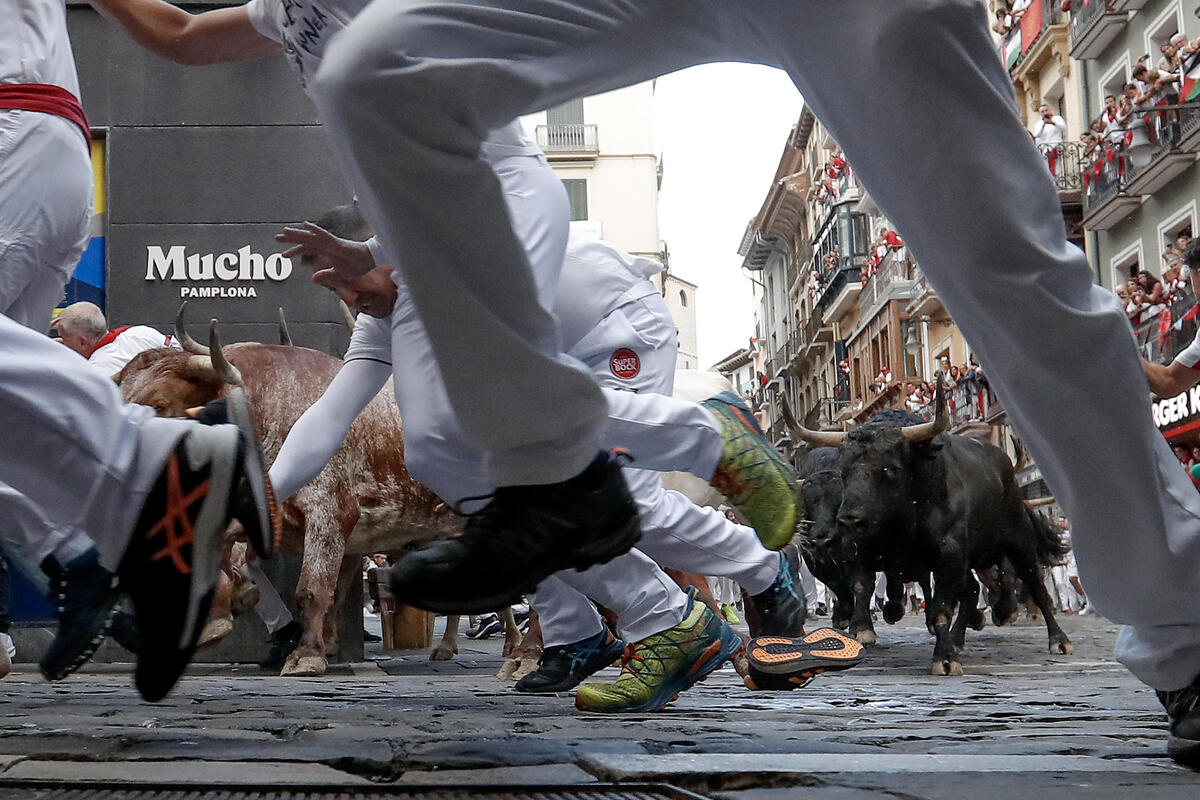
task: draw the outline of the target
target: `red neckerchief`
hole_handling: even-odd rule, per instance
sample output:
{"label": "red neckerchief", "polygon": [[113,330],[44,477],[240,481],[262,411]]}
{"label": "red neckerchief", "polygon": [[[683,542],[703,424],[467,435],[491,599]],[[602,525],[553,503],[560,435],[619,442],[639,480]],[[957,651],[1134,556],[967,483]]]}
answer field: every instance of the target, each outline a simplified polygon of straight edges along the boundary
{"label": "red neckerchief", "polygon": [[98,341],[88,354],[88,358],[95,352],[102,347],[111,343],[122,333],[129,329],[132,326],[124,326],[109,331]]}

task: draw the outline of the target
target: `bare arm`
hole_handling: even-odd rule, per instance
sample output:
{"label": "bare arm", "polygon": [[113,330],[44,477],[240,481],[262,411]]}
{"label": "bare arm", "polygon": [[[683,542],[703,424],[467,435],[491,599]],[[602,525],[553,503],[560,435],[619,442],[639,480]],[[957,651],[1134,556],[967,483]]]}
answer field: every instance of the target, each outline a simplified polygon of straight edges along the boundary
{"label": "bare arm", "polygon": [[1173,397],[1185,391],[1195,384],[1200,381],[1200,371],[1185,366],[1177,361],[1165,366],[1142,360],[1151,391],[1157,397],[1162,398]]}
{"label": "bare arm", "polygon": [[245,7],[224,8],[193,14],[162,0],[91,0],[92,5],[122,26],[140,45],[162,57],[181,64],[202,65],[254,59],[277,51],[280,45],[255,31]]}

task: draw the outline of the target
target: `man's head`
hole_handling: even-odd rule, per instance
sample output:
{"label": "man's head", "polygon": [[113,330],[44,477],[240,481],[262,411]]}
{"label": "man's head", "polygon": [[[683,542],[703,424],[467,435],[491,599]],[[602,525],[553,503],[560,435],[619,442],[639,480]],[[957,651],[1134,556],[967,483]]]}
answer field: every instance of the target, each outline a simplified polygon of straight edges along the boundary
{"label": "man's head", "polygon": [[85,358],[90,356],[96,344],[107,332],[107,324],[104,314],[98,306],[89,302],[78,302],[65,307],[57,319],[57,326],[62,343]]}
{"label": "man's head", "polygon": [[1052,116],[1053,112],[1048,104],[1042,104],[1039,108],[1039,112],[1043,117],[1047,117]]}
{"label": "man's head", "polygon": [[[381,265],[352,281],[335,280],[322,283],[354,310],[376,317],[387,317],[396,303],[397,288],[391,278],[392,267]],[[343,205],[334,207],[317,218],[314,223],[335,236],[354,241],[367,241],[373,234],[357,205]],[[307,258],[301,258],[302,263],[311,267]]]}
{"label": "man's head", "polygon": [[[1123,92],[1126,98],[1132,99],[1136,97],[1139,92],[1138,86],[1134,83],[1127,83],[1124,88]],[[1134,77],[1136,77],[1136,73],[1135,71]]]}

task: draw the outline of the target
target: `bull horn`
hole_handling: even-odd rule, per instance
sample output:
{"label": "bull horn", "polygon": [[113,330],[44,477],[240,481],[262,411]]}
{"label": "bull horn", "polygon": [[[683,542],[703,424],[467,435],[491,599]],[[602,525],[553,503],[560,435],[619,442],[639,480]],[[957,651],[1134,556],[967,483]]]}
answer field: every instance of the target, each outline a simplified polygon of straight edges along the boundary
{"label": "bull horn", "polygon": [[845,436],[845,432],[831,431],[814,431],[806,428],[797,421],[791,411],[786,395],[781,395],[782,405],[782,413],[785,423],[794,436],[814,446],[827,446],[836,447],[841,444]]}
{"label": "bull horn", "polygon": [[186,300],[181,303],[177,315],[175,325],[175,337],[186,352],[196,355],[209,355],[209,349],[192,339],[185,329],[184,324],[184,319],[185,311],[188,301]]}
{"label": "bull horn", "polygon": [[1026,500],[1027,505],[1032,508],[1036,508],[1054,504],[1056,501],[1054,497],[1042,497],[1029,500]]}
{"label": "bull horn", "polygon": [[210,356],[213,368],[218,377],[228,384],[240,386],[243,382],[240,371],[228,362],[222,350],[217,331],[218,319],[212,319],[210,323]]}
{"label": "bull horn", "polygon": [[935,415],[933,420],[924,423],[905,426],[899,430],[904,439],[914,442],[926,442],[945,431],[949,425],[949,415],[945,392],[941,382],[942,370],[935,373],[936,388],[935,393]]}
{"label": "bull horn", "polygon": [[279,306],[278,311],[279,337],[279,345],[292,346],[292,341],[287,326],[283,308]]}
{"label": "bull horn", "polygon": [[354,330],[356,323],[356,318],[344,300],[339,299],[339,306],[344,320],[350,330]]}

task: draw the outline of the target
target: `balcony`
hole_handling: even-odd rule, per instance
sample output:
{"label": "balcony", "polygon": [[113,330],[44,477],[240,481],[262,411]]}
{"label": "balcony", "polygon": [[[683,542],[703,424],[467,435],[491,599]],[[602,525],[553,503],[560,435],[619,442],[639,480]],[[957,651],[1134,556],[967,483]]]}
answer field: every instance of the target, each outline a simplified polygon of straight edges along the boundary
{"label": "balcony", "polygon": [[772,424],[768,431],[768,437],[771,443],[776,449],[783,450],[791,445],[792,441],[789,429],[781,418]]}
{"label": "balcony", "polygon": [[914,266],[912,270],[912,281],[913,279],[911,298],[905,313],[911,316],[929,316],[942,309],[942,305],[937,293],[929,283],[922,269],[918,266]]}
{"label": "balcony", "polygon": [[1040,145],[1039,150],[1046,163],[1048,171],[1062,202],[1077,201],[1083,186],[1082,175],[1086,170],[1083,145],[1079,142],[1065,142],[1055,145]]}
{"label": "balcony", "polygon": [[1134,332],[1139,351],[1143,357],[1153,362],[1164,364],[1170,363],[1182,350],[1192,343],[1196,333],[1198,320],[1197,315],[1189,315],[1197,300],[1188,290],[1172,302],[1169,307],[1159,313],[1141,320],[1134,328]]}
{"label": "balcony", "polygon": [[822,430],[827,428],[843,411],[849,407],[849,401],[826,397],[819,400],[805,413],[802,422],[805,427],[814,430]]}
{"label": "balcony", "polygon": [[1089,230],[1107,230],[1125,219],[1144,202],[1143,196],[1128,191],[1129,179],[1136,171],[1123,153],[1108,151],[1114,155],[1099,163],[1099,169],[1091,168],[1083,196],[1083,226]]}
{"label": "balcony", "polygon": [[909,300],[914,292],[913,267],[907,257],[907,248],[896,251],[889,250],[874,273],[865,280],[857,301],[861,324],[865,324],[882,306],[893,300]]}
{"label": "balcony", "polygon": [[833,319],[841,315],[856,301],[862,286],[861,280],[862,268],[853,264],[849,258],[843,258],[838,268],[830,271],[822,285],[817,300],[817,308],[828,318]]}
{"label": "balcony", "polygon": [[597,125],[593,124],[573,123],[571,124],[538,125],[535,131],[537,144],[550,157],[595,157],[599,154]]}
{"label": "balcony", "polygon": [[1068,14],[1062,10],[1061,0],[1035,0],[1027,9],[1019,25],[1003,38],[1001,46],[1001,56],[1013,77],[1022,81],[1030,71],[1038,70],[1053,49],[1053,40],[1061,36],[1065,43],[1068,36]]}
{"label": "balcony", "polygon": [[1079,60],[1097,59],[1123,29],[1130,15],[1128,11],[1114,11],[1114,0],[1081,0],[1077,9],[1073,5],[1071,19],[1071,44],[1070,57]]}
{"label": "balcony", "polygon": [[1189,130],[1189,140],[1200,140],[1196,133],[1200,128],[1200,105],[1165,106],[1156,109],[1157,113],[1147,118],[1153,123],[1154,143],[1146,145],[1147,151],[1139,154],[1129,150],[1129,162],[1125,170],[1128,194],[1149,195],[1161,189],[1196,161],[1197,153],[1179,146],[1183,130]]}
{"label": "balcony", "polygon": [[1135,11],[1141,9],[1149,0],[1112,0],[1111,5],[1111,10],[1116,12],[1125,11]]}

